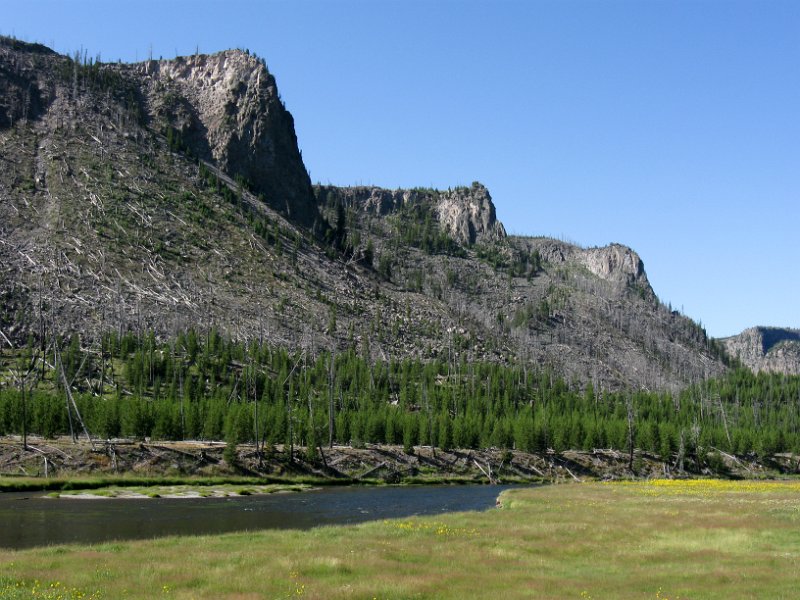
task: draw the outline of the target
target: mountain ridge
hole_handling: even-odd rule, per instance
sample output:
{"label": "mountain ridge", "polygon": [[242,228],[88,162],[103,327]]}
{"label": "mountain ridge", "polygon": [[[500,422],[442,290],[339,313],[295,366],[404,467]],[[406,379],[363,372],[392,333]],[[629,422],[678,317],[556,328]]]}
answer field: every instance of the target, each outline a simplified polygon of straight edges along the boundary
{"label": "mountain ridge", "polygon": [[761,371],[800,375],[800,330],[796,329],[764,326],[758,326],[749,328],[738,334],[720,340],[730,355],[739,360],[747,367],[756,372]]}
{"label": "mountain ridge", "polygon": [[0,86],[7,101],[0,107],[0,155],[7,166],[0,175],[1,331],[18,344],[30,334],[79,332],[89,340],[104,330],[151,330],[166,336],[187,328],[219,328],[234,339],[265,337],[291,348],[356,348],[365,355],[514,362],[552,369],[581,385],[675,389],[726,371],[725,356],[699,325],[661,305],[650,285],[642,261],[634,251],[621,245],[585,249],[552,239],[507,235],[484,185],[446,190],[394,190],[311,186],[299,152],[293,124],[262,61],[239,50],[130,65],[77,60],[9,40],[0,43]]}

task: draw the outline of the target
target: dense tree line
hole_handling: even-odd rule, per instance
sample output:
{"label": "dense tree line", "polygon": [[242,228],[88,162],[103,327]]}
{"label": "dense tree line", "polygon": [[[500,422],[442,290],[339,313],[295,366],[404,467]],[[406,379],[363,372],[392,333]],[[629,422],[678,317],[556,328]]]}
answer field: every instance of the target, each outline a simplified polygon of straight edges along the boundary
{"label": "dense tree line", "polygon": [[[47,436],[79,432],[78,416],[94,436],[105,438],[204,439],[295,445],[313,449],[332,443],[360,445],[374,443],[467,448],[501,447],[532,451],[607,448],[629,451],[631,446],[679,461],[713,449],[740,454],[800,451],[800,378],[754,373],[742,369],[677,394],[637,391],[606,392],[566,382],[548,371],[489,363],[404,360],[369,362],[354,349],[339,353],[304,351],[291,352],[255,341],[246,343],[227,340],[214,331],[202,336],[191,330],[170,341],[158,341],[154,335],[110,334],[91,345],[74,336],[45,347],[31,341],[26,349],[4,356],[4,382],[0,388],[0,434],[21,433],[24,419],[27,431]],[[29,392],[14,383],[27,364],[38,380]]]}

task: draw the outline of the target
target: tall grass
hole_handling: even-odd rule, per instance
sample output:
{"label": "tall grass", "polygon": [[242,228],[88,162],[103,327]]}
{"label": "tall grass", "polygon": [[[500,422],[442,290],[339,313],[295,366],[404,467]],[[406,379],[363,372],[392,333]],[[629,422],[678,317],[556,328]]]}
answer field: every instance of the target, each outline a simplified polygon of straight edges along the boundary
{"label": "tall grass", "polygon": [[740,487],[734,481],[725,485],[711,484],[680,487],[639,484],[567,484],[503,492],[501,510],[364,523],[356,526],[322,527],[307,531],[268,531],[49,548],[0,553],[0,570],[10,582],[52,581],[99,598],[374,598],[625,598],[673,600],[677,598],[794,598],[800,583],[800,537],[795,534],[800,518],[796,505],[800,484]]}

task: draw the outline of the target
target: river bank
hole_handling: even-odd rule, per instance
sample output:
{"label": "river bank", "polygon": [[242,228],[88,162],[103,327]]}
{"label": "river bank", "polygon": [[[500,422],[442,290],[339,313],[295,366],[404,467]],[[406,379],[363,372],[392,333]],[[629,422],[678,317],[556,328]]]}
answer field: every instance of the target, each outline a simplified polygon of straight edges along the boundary
{"label": "river bank", "polygon": [[69,438],[46,439],[30,436],[26,450],[20,438],[0,437],[0,491],[96,489],[109,486],[140,487],[159,485],[228,485],[239,486],[272,484],[341,485],[358,484],[519,483],[717,475],[734,478],[758,478],[782,476],[798,473],[798,458],[791,455],[777,455],[769,458],[739,457],[713,452],[699,466],[686,460],[683,470],[648,453],[635,452],[632,470],[628,454],[613,450],[528,453],[515,450],[446,450],[415,446],[412,452],[405,452],[402,446],[323,447],[310,454],[305,448],[277,446],[256,451],[254,445],[240,444],[234,453],[221,442],[197,441],[163,442],[120,440],[73,441]]}

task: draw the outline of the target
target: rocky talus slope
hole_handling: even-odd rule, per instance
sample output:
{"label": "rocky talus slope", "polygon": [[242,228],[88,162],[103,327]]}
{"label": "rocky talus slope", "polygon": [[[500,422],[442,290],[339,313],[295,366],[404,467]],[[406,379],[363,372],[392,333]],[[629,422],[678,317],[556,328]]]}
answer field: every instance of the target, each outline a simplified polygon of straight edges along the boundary
{"label": "rocky talus slope", "polygon": [[280,101],[275,82],[262,61],[240,50],[129,65],[97,63],[61,56],[44,47],[0,38],[0,333],[0,344],[21,344],[29,335],[80,332],[87,345],[103,330],[151,330],[166,336],[186,328],[218,328],[233,338],[256,338],[311,351],[350,347],[377,360],[403,356],[525,363],[533,368],[549,368],[582,385],[676,388],[726,370],[722,353],[696,323],[661,304],[649,284],[642,262],[633,250],[617,245],[587,249],[548,238],[507,236],[487,189],[480,184],[448,190],[312,187],[300,157],[292,118]]}

